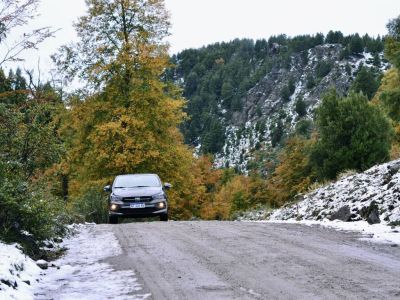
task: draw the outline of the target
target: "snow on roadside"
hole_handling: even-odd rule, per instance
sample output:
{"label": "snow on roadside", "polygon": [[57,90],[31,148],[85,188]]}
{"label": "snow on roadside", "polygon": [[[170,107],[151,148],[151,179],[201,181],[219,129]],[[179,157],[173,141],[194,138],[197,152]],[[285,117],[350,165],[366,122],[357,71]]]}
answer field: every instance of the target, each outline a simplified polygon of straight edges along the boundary
{"label": "snow on roadside", "polygon": [[[287,205],[273,212],[269,219],[274,220],[287,220],[292,219],[303,220],[323,220],[340,219],[343,221],[357,221],[370,219],[371,223],[379,223],[379,221],[385,221],[394,224],[400,221],[400,160],[396,160],[385,164],[375,166],[365,172],[348,176],[326,186],[320,188],[304,196],[301,202]],[[370,215],[375,210],[373,219]]]}
{"label": "snow on roadside", "polygon": [[63,257],[51,263],[47,270],[43,270],[36,265],[39,263],[24,255],[17,244],[8,245],[0,242],[0,300],[20,300],[41,299],[66,300],[85,299],[89,300],[118,299],[143,300],[149,298],[151,294],[143,293],[142,287],[137,281],[134,271],[116,271],[107,263],[102,260],[107,258],[121,255],[122,251],[117,239],[112,232],[105,230],[95,230],[95,225],[74,225],[77,234],[65,240],[61,245],[68,249]]}
{"label": "snow on roadside", "polygon": [[323,221],[305,220],[298,221],[294,220],[288,220],[284,221],[280,220],[272,220],[268,221],[262,221],[260,222],[275,223],[283,223],[300,224],[310,226],[318,225],[344,231],[353,231],[361,233],[364,236],[359,239],[373,242],[389,244],[400,245],[400,226],[395,227],[387,226],[387,224],[374,224],[370,225],[365,221],[345,222],[337,220],[331,221],[325,220]]}
{"label": "snow on roadside", "polygon": [[134,272],[129,270],[123,271],[114,271],[111,265],[103,261],[103,260],[109,257],[113,257],[123,254],[118,241],[112,232],[95,230],[95,225],[83,225],[79,227],[79,233],[64,242],[63,246],[69,249],[65,255],[53,263],[60,268],[49,268],[36,287],[35,295],[35,299],[58,299],[62,300],[85,299],[89,300],[94,299],[98,300],[105,299],[147,299],[151,294],[141,293],[142,287],[138,282]]}
{"label": "snow on roadside", "polygon": [[33,291],[36,280],[40,274],[41,270],[32,259],[24,255],[17,244],[8,245],[0,242],[0,299],[4,300],[15,299],[21,299],[28,300],[33,299]]}
{"label": "snow on roadside", "polygon": [[375,166],[364,172],[342,178],[335,182],[317,189],[301,197],[302,201],[288,204],[279,209],[272,211],[262,208],[242,213],[236,218],[240,221],[263,221],[283,223],[296,223],[308,225],[319,225],[331,227],[341,230],[357,231],[366,234],[365,238],[372,241],[393,243],[400,246],[400,159],[383,164]]}

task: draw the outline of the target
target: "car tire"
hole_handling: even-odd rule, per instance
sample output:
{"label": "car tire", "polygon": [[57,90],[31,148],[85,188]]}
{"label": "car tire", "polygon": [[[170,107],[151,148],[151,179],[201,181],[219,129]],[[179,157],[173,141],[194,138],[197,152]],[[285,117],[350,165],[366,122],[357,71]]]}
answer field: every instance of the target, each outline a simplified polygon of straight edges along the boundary
{"label": "car tire", "polygon": [[109,216],[109,224],[118,224],[118,217],[116,216]]}
{"label": "car tire", "polygon": [[163,214],[161,215],[160,216],[160,221],[168,221],[168,214]]}

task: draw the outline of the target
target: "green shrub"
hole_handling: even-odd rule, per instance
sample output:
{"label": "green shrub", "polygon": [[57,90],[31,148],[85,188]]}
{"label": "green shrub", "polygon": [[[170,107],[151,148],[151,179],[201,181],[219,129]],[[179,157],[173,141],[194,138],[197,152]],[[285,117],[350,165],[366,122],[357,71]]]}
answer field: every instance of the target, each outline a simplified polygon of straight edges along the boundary
{"label": "green shrub", "polygon": [[334,91],[330,91],[324,98],[316,113],[316,125],[319,135],[319,139],[312,152],[311,159],[319,179],[334,179],[342,171],[348,169],[353,169],[359,171],[365,170],[376,164],[386,162],[389,158],[389,152],[391,145],[393,130],[385,114],[376,106],[370,104],[367,97],[361,94],[350,93],[348,97],[342,98]]}
{"label": "green shrub", "polygon": [[332,63],[327,61],[320,61],[317,66],[316,71],[317,78],[323,79],[321,78],[323,78],[330,73],[330,72],[332,68]]}
{"label": "green shrub", "polygon": [[306,115],[307,113],[307,106],[302,97],[299,97],[296,102],[295,105],[295,110],[298,115],[300,118]]}
{"label": "green shrub", "polygon": [[16,242],[20,243],[29,255],[36,256],[40,251],[38,242],[56,237],[61,236],[65,233],[65,223],[58,218],[61,213],[65,211],[64,206],[64,202],[56,198],[46,191],[45,186],[38,182],[32,183],[23,180],[18,176],[14,174],[15,171],[13,167],[0,161],[0,239],[7,242]]}
{"label": "green shrub", "polygon": [[74,200],[72,208],[75,215],[75,218],[79,218],[87,222],[103,223],[107,223],[108,213],[108,205],[106,196],[99,187],[90,187],[83,193],[81,197]]}

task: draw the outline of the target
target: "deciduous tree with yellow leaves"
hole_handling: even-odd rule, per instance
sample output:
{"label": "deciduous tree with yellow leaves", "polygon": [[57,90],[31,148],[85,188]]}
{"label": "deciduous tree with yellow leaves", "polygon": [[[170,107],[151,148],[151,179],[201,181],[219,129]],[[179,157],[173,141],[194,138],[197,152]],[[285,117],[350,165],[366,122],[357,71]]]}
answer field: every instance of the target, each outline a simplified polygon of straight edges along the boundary
{"label": "deciduous tree with yellow leaves", "polygon": [[64,128],[69,150],[66,162],[71,198],[80,198],[90,187],[99,186],[111,181],[115,175],[123,173],[158,173],[163,180],[171,182],[174,187],[171,192],[171,209],[176,218],[187,218],[191,215],[189,203],[193,197],[190,189],[193,179],[190,169],[193,162],[192,154],[183,143],[178,127],[185,117],[183,110],[185,103],[178,88],[174,84],[162,81],[162,75],[169,62],[167,47],[163,40],[168,33],[169,23],[163,0],[87,0],[88,12],[76,24],[79,40],[77,44],[62,47],[59,53],[53,57],[61,70],[71,78],[78,77],[86,82],[91,95],[82,100],[71,101]]}

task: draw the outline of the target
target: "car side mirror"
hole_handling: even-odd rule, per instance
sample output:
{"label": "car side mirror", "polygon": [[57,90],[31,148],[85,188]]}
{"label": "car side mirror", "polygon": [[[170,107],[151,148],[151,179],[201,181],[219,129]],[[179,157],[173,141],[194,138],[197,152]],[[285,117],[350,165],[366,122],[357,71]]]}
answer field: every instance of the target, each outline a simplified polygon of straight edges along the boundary
{"label": "car side mirror", "polygon": [[171,188],[173,186],[169,183],[164,183],[164,188],[167,190]]}
{"label": "car side mirror", "polygon": [[103,190],[106,192],[111,192],[111,186],[110,185],[106,185]]}

